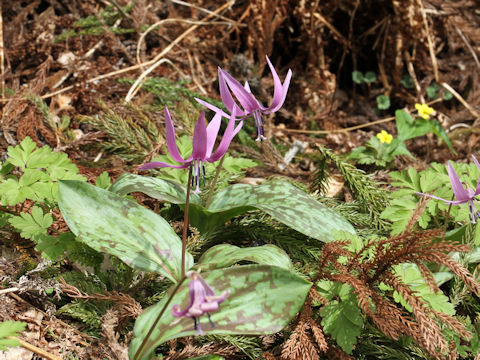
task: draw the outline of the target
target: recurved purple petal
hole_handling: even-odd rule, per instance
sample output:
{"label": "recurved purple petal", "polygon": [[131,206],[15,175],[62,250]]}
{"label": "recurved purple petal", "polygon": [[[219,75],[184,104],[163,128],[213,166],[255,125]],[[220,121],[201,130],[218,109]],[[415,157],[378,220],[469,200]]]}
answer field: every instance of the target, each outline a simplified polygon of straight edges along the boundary
{"label": "recurved purple petal", "polygon": [[224,72],[219,66],[218,69],[219,89],[222,101],[225,106],[229,111],[230,112],[232,112],[233,108],[236,104],[229,90],[225,79]]}
{"label": "recurved purple petal", "polygon": [[202,111],[199,117],[195,126],[193,138],[193,149],[191,158],[195,160],[204,160],[207,148],[207,133],[205,121],[205,113],[206,112]]}
{"label": "recurved purple petal", "polygon": [[450,162],[448,164],[448,172],[452,187],[452,189],[454,193],[457,200],[462,201],[468,201],[469,197],[467,190],[464,188],[458,177],[458,176]]}
{"label": "recurved purple petal", "polygon": [[182,165],[174,165],[162,162],[153,161],[155,162],[150,162],[145,164],[138,167],[138,170],[148,170],[150,169],[167,167],[179,169],[187,168],[189,165],[189,163],[186,163]]}
{"label": "recurved purple petal", "polygon": [[235,128],[236,113],[237,113],[238,107],[235,105],[231,116],[224,134],[219,145],[214,154],[206,160],[210,162],[214,162],[218,160],[225,155],[231,142],[233,138],[240,129],[243,124],[242,120],[239,125]]}
{"label": "recurved purple petal", "polygon": [[189,283],[189,297],[190,301],[188,306],[182,311],[179,305],[173,305],[172,309],[171,309],[173,316],[178,317],[186,316],[193,304],[195,300],[195,290],[193,284]]}
{"label": "recurved purple petal", "polygon": [[221,112],[220,112],[215,114],[215,115],[209,123],[207,127],[207,148],[205,157],[207,158],[211,156],[216,140],[219,130],[221,124],[222,116]]}
{"label": "recurved purple petal", "polygon": [[184,162],[184,160],[181,156],[178,150],[178,148],[176,144],[175,132],[173,123],[167,106],[165,106],[165,121],[166,135],[167,147],[170,154],[175,161],[180,162]]}
{"label": "recurved purple petal", "polygon": [[266,113],[272,113],[278,111],[283,104],[285,100],[288,90],[292,74],[292,72],[289,68],[283,86],[280,79],[278,75],[268,57],[266,57],[269,66],[273,77],[274,83],[274,92],[273,99],[271,104],[268,108],[262,107],[262,111]]}
{"label": "recurved purple petal", "polygon": [[183,310],[182,311],[179,305],[174,305],[171,310],[173,316],[176,317],[181,317],[186,315],[189,310],[190,306]]}
{"label": "recurved purple petal", "polygon": [[468,200],[463,201],[457,200],[453,201],[444,199],[433,195],[424,193],[417,192],[414,194],[431,198],[445,202],[446,204],[457,205],[459,205],[468,202]]}
{"label": "recurved purple petal", "polygon": [[[250,113],[256,110],[261,108],[260,104],[250,92],[241,85],[238,81],[225,71],[220,69],[223,74],[225,81],[235,97],[236,97],[246,113]],[[231,111],[233,109],[228,109]],[[226,91],[228,92],[228,88]],[[222,91],[222,89],[219,90]]]}
{"label": "recurved purple petal", "polygon": [[229,117],[227,116],[229,115],[219,108],[205,101],[198,98],[194,98],[197,102],[206,107],[210,110],[215,111],[213,112],[217,113],[221,112],[224,117]]}

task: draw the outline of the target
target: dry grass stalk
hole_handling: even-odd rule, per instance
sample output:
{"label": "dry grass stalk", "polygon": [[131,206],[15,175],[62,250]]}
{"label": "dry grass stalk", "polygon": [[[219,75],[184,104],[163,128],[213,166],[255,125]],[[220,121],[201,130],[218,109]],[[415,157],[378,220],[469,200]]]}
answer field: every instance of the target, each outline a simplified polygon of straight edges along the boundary
{"label": "dry grass stalk", "polygon": [[[195,24],[189,28],[168,45],[168,46],[153,58],[150,62],[152,62],[152,65],[142,73],[131,87],[128,92],[125,98],[126,103],[130,102],[133,97],[137,92],[140,87],[140,84],[147,75],[162,63],[165,62],[164,55],[167,53],[176,45],[188,35],[199,27],[201,25]],[[204,18],[199,23],[207,23],[210,19],[230,6],[233,5],[233,1],[231,1],[226,3]]]}

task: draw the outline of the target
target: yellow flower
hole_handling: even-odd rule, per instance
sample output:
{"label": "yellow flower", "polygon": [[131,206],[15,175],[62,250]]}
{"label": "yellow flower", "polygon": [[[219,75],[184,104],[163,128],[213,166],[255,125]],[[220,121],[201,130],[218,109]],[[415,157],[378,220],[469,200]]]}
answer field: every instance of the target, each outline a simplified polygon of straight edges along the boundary
{"label": "yellow flower", "polygon": [[385,143],[389,144],[392,142],[393,138],[393,136],[384,130],[383,130],[375,136],[379,139],[381,143]]}
{"label": "yellow flower", "polygon": [[419,116],[426,120],[428,120],[431,113],[432,114],[434,111],[434,109],[425,104],[421,104],[417,103],[415,104],[415,108],[418,112]]}

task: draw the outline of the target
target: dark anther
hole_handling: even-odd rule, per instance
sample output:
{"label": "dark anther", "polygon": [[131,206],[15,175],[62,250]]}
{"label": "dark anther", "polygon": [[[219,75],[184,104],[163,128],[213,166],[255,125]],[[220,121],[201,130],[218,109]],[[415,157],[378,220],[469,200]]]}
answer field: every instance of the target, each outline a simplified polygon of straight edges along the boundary
{"label": "dark anther", "polygon": [[206,313],[210,324],[213,329],[215,326],[212,320],[211,319],[210,315],[208,312]]}

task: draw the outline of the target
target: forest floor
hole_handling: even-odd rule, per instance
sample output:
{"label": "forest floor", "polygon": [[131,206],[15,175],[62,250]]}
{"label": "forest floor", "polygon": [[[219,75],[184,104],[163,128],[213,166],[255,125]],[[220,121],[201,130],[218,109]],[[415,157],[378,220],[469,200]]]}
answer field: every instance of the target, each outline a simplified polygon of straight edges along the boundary
{"label": "forest floor", "polygon": [[[191,1],[103,0],[30,0],[1,2],[0,59],[2,116],[0,134],[2,161],[6,160],[8,147],[17,145],[28,136],[39,146],[48,145],[56,151],[64,151],[91,183],[105,170],[113,180],[125,172],[137,172],[138,167],[159,153],[165,143],[163,107],[168,105],[180,130],[190,132],[201,108],[192,97],[219,100],[217,68],[222,67],[242,82],[248,80],[253,92],[267,105],[272,99],[273,82],[264,56],[269,56],[282,81],[290,68],[294,74],[282,110],[266,117],[266,143],[255,143],[255,128],[245,125],[245,136],[232,145],[233,150],[254,159],[259,165],[246,169],[242,182],[257,183],[275,175],[308,184],[313,181],[320,165],[315,155],[319,146],[331,149],[335,154],[347,155],[383,130],[396,137],[395,111],[401,109],[414,114],[416,103],[427,103],[435,109],[434,116],[448,136],[455,152],[431,133],[405,142],[412,156],[396,156],[383,166],[374,163],[357,165],[385,187],[389,187],[388,171],[413,167],[421,171],[433,162],[444,163],[449,160],[468,161],[480,145],[480,8],[475,0],[396,0],[366,1],[358,0],[326,1],[254,0],[223,2],[208,0]],[[56,357],[69,352],[72,359],[125,359],[129,339],[128,330],[142,308],[136,300],[117,291],[104,295],[106,302],[124,310],[119,324],[119,313],[107,312],[97,324],[85,324],[66,315],[55,315],[58,307],[83,297],[101,301],[101,295],[85,294],[67,282],[40,280],[34,274],[49,266],[35,249],[34,243],[15,232],[2,229],[0,273],[4,288],[1,292],[0,320],[25,321],[28,325],[21,338],[23,347],[0,353],[0,359],[27,359]],[[337,170],[325,193],[330,196],[353,197]],[[300,149],[293,161],[285,162],[284,154],[294,147]],[[136,199],[153,208],[151,199],[138,195]],[[72,269],[76,266],[66,261],[57,267]],[[67,225],[57,218],[59,232]],[[233,358],[241,358],[243,354],[230,350]],[[206,345],[201,355],[214,350]],[[90,333],[95,326],[100,329],[95,336]],[[266,349],[274,338],[265,338]],[[56,300],[45,289],[58,295]],[[21,208],[32,206],[27,200]]]}

